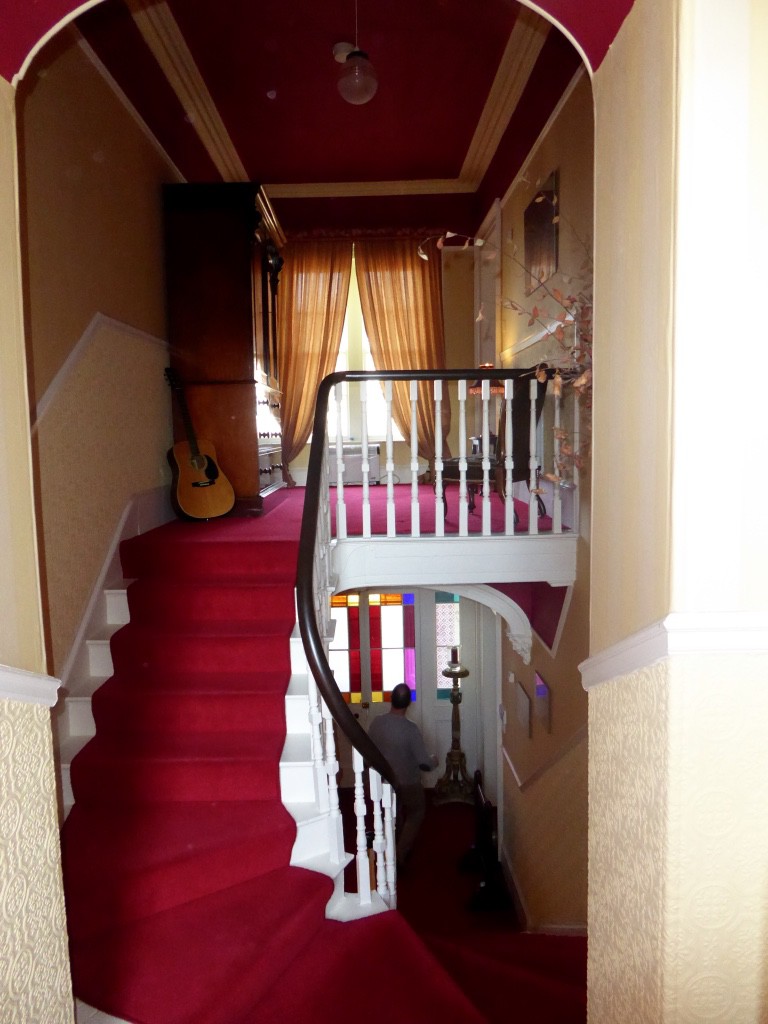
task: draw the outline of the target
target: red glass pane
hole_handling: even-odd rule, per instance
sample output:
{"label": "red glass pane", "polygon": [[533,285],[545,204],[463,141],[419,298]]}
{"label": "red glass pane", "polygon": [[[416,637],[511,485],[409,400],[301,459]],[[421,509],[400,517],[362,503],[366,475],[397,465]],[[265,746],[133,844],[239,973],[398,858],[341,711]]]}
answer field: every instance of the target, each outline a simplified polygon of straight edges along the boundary
{"label": "red glass pane", "polygon": [[359,651],[360,647],[360,621],[359,623],[360,612],[359,608],[353,607],[348,608],[349,634],[349,646],[350,650]]}
{"label": "red glass pane", "polygon": [[380,649],[382,645],[381,608],[378,606],[369,607],[370,646],[372,654],[374,649]]}
{"label": "red glass pane", "polygon": [[404,648],[415,648],[416,644],[415,637],[415,607],[412,605],[403,605],[403,612]]}
{"label": "red glass pane", "polygon": [[382,654],[380,649],[372,649],[370,653],[371,687],[372,695],[376,693],[380,693],[383,689]]}
{"label": "red glass pane", "polygon": [[349,654],[350,670],[350,693],[361,693],[361,657],[359,649],[357,650],[350,650]]}

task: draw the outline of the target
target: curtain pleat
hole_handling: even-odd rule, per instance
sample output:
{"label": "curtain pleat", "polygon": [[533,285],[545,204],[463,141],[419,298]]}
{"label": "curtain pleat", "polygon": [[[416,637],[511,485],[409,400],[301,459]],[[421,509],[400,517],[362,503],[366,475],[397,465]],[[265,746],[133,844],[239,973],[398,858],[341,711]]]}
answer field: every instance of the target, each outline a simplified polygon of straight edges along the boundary
{"label": "curtain pleat", "polygon": [[[376,370],[445,369],[445,346],[443,324],[441,270],[440,261],[433,256],[428,262],[419,258],[417,245],[411,238],[355,240],[355,264],[365,325]],[[435,457],[435,431],[432,383],[422,382],[419,386],[417,414],[418,453],[432,465]],[[409,438],[411,431],[411,409],[407,382],[396,382],[393,387],[393,417],[403,436]],[[450,407],[448,389],[444,388],[442,409],[443,437],[447,437],[450,426]],[[450,453],[444,440],[442,457],[449,457]]]}
{"label": "curtain pleat", "polygon": [[281,408],[284,477],[289,486],[294,486],[288,466],[302,450],[311,432],[319,383],[325,376],[334,371],[339,350],[348,298],[351,271],[352,245],[349,241],[310,240],[291,243],[284,253],[285,263],[281,275],[279,292],[278,343],[279,378],[282,392]]}

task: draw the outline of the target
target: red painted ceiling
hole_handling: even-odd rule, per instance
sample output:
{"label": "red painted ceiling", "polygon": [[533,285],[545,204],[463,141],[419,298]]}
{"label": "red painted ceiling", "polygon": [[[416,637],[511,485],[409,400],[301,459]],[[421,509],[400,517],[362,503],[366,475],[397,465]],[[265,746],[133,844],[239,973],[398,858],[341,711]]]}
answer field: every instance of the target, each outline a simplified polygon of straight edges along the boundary
{"label": "red painted ceiling", "polygon": [[[166,0],[250,180],[279,184],[457,179],[506,45],[522,6],[515,0],[386,0],[358,0],[359,45],[368,51],[379,78],[379,90],[369,104],[358,107],[345,103],[335,91],[339,68],[331,53],[336,41],[355,42],[355,0],[259,0]],[[471,194],[451,189],[428,195],[391,195],[361,198],[344,197],[276,199],[274,205],[287,233],[312,225],[333,229],[420,226],[473,232],[496,196],[505,190],[582,60],[562,32],[552,29],[483,180]],[[122,0],[105,0],[80,14],[76,25],[188,180],[217,180],[221,177]],[[594,67],[600,63],[633,0],[541,0],[540,8],[550,11],[572,33]],[[39,0],[31,6],[0,0],[0,75],[13,77],[37,39],[74,5],[71,0]]]}

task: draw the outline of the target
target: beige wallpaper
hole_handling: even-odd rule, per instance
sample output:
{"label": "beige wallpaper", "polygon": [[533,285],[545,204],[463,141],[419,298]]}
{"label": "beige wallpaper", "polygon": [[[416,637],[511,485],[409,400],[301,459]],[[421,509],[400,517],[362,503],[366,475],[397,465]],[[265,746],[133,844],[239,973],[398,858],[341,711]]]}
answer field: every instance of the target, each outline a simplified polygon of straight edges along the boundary
{"label": "beige wallpaper", "polygon": [[28,322],[31,339],[31,367],[34,402],[39,401],[97,311],[158,337],[165,334],[160,183],[175,180],[174,173],[80,49],[74,30],[66,30],[42,50],[19,90],[22,188],[24,211],[23,243],[27,258]]}
{"label": "beige wallpaper", "polygon": [[51,732],[50,710],[46,706],[4,700],[0,702],[0,953],[0,1020],[5,1024],[71,1024],[74,1018],[67,946],[65,914],[62,885]]}
{"label": "beige wallpaper", "polygon": [[596,104],[595,149],[595,225],[597,257],[595,267],[595,374],[593,466],[595,479],[602,483],[593,494],[593,576],[591,652],[596,653],[663,617],[669,609],[672,342],[671,337],[675,130],[674,124],[676,4],[638,0],[593,80]]}
{"label": "beige wallpaper", "polygon": [[664,924],[663,898],[666,863],[666,826],[668,791],[668,696],[667,675],[664,666],[656,666],[622,682],[621,686],[611,683],[595,687],[589,694],[589,808],[589,1018],[591,1022],[657,1022],[662,1021]]}
{"label": "beige wallpaper", "polygon": [[49,614],[53,671],[61,669],[101,568],[119,518],[132,495],[171,482],[165,453],[170,441],[170,392],[162,375],[168,359],[165,346],[113,322],[99,322],[83,355],[64,380],[38,426],[36,438],[39,464],[45,588]]}
{"label": "beige wallpaper", "polygon": [[32,476],[29,449],[29,412],[26,395],[26,364],[23,340],[21,270],[18,253],[18,225],[15,188],[15,126],[13,90],[0,78],[0,340],[0,477],[3,482],[0,492],[0,662],[39,673],[45,668],[32,489]]}
{"label": "beige wallpaper", "polygon": [[83,53],[73,30],[66,30],[39,54],[20,91],[21,170],[27,289],[27,323],[33,393],[39,417],[34,441],[44,598],[47,608],[49,672],[61,670],[120,516],[132,495],[170,481],[164,453],[170,442],[170,392],[163,380],[165,328],[161,184],[175,175]]}
{"label": "beige wallpaper", "polygon": [[528,788],[520,790],[506,760],[504,764],[504,825],[505,841],[503,854],[507,859],[525,907],[528,929],[537,930],[572,928],[585,931],[587,926],[587,743],[585,737],[571,749],[565,751],[560,759]]}

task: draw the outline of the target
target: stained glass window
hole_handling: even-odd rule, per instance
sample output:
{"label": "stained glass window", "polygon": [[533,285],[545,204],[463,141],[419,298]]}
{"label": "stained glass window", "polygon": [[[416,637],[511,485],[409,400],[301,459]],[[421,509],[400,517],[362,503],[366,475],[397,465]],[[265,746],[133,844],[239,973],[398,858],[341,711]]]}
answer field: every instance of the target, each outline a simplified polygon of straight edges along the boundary
{"label": "stained glass window", "polygon": [[441,674],[450,660],[452,647],[460,647],[460,600],[458,595],[445,592],[435,592],[436,661],[437,693],[438,699],[449,699],[453,681]]}
{"label": "stained glass window", "polygon": [[[336,623],[334,638],[330,646],[329,661],[339,688],[349,703],[358,703],[370,699],[373,703],[389,702],[394,685],[404,682],[411,688],[412,700],[416,700],[415,613],[415,595],[411,593],[338,594],[332,597],[331,617]],[[365,645],[360,638],[366,636],[369,641]]]}

